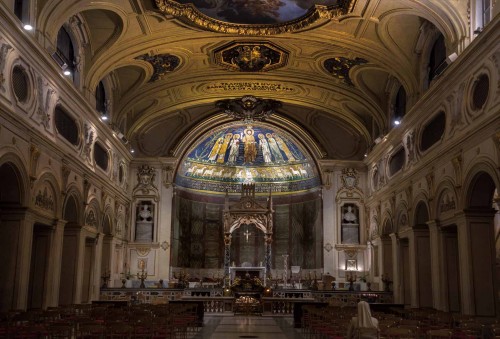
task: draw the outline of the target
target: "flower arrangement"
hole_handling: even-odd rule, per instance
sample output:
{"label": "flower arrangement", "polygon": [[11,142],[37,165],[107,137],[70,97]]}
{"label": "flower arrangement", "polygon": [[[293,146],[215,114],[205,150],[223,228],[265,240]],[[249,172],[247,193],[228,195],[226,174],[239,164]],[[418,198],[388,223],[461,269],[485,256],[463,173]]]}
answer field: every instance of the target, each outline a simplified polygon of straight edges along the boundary
{"label": "flower arrangement", "polygon": [[368,273],[365,273],[361,275],[358,278],[358,280],[361,282],[367,283],[368,281],[369,276]]}

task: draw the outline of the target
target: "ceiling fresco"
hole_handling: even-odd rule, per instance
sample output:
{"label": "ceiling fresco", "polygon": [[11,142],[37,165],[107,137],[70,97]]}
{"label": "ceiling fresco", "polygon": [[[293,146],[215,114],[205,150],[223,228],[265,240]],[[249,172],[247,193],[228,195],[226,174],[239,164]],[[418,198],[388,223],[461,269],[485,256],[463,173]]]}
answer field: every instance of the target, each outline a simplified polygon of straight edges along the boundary
{"label": "ceiling fresco", "polygon": [[275,192],[290,192],[307,190],[319,186],[319,180],[315,166],[310,157],[298,144],[291,135],[275,127],[261,123],[249,125],[242,123],[230,123],[218,128],[202,138],[189,152],[180,166],[176,180],[177,185],[187,188],[215,192],[236,192],[241,183],[256,183],[256,192],[268,193],[270,189]]}
{"label": "ceiling fresco", "polygon": [[317,4],[321,5],[330,6],[337,5],[338,0],[321,0],[317,1],[311,0],[269,0],[265,1],[261,0],[176,0],[181,4],[187,4],[192,3],[199,11],[208,16],[221,21],[240,24],[279,24],[299,18],[305,15],[311,7]]}

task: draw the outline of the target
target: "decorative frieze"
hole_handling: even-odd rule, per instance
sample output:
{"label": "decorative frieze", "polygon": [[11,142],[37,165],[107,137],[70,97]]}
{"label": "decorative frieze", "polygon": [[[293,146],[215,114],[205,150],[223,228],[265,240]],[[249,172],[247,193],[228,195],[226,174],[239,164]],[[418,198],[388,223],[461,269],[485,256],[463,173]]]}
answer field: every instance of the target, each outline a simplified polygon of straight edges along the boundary
{"label": "decorative frieze", "polygon": [[47,187],[44,187],[43,191],[42,193],[42,189],[40,189],[35,197],[35,201],[34,202],[35,206],[39,207],[46,210],[53,211],[54,211],[55,207],[55,205],[54,200],[52,195],[49,191]]}

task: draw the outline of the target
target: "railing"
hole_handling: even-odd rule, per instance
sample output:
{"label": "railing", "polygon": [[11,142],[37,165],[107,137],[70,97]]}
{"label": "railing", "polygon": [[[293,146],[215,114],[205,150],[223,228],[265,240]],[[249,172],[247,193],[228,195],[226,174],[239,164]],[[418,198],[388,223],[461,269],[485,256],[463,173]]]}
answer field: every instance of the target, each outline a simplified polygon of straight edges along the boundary
{"label": "railing", "polygon": [[[181,300],[203,302],[204,313],[221,313],[234,311],[234,296],[224,294],[224,289],[220,288],[174,289],[158,289],[148,288],[144,289],[128,288],[111,288],[107,289],[101,289],[100,301],[127,301],[150,304],[158,304]],[[293,315],[294,303],[307,303],[316,302],[329,303],[333,305],[340,305],[355,306],[359,301],[364,300],[372,303],[389,304],[393,304],[393,296],[391,292],[376,292],[322,291],[298,290],[273,290],[269,296],[265,295],[261,298],[263,312],[266,314],[281,315]]]}

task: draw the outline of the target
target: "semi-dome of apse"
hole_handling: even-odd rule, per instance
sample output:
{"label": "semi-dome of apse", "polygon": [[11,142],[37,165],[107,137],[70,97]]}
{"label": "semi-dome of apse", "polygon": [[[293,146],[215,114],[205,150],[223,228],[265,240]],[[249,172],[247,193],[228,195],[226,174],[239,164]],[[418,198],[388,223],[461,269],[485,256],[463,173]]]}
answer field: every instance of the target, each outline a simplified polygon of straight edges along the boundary
{"label": "semi-dome of apse", "polygon": [[225,124],[203,135],[187,152],[177,171],[176,182],[177,186],[199,191],[203,191],[215,193],[232,193],[240,191],[242,183],[254,183],[256,187],[256,193],[268,194],[270,190],[274,193],[304,192],[320,186],[320,180],[315,164],[310,155],[291,134],[278,127],[262,122],[254,122],[250,123],[240,121]]}

